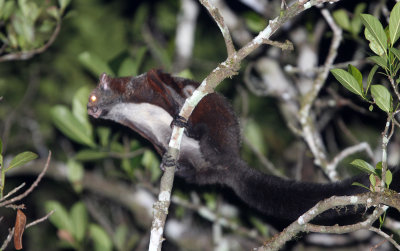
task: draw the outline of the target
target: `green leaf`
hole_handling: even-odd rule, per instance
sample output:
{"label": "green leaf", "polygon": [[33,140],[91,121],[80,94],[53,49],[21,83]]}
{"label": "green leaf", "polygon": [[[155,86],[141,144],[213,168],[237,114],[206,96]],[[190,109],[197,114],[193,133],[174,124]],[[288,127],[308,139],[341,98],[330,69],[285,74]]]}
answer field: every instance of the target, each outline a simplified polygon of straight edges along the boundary
{"label": "green leaf", "polygon": [[86,230],[88,226],[88,217],[86,209],[84,203],[80,202],[76,202],[78,203],[75,203],[71,209],[71,210],[70,214],[74,229],[76,229],[72,233],[75,238],[78,242],[82,242],[85,236]]}
{"label": "green leaf", "polygon": [[270,231],[269,227],[267,226],[263,220],[257,217],[252,216],[251,218],[250,216],[250,223],[264,236],[268,236],[268,235]]}
{"label": "green leaf", "polygon": [[68,166],[67,173],[68,179],[72,184],[74,188],[77,192],[81,192],[82,188],[82,186],[81,182],[84,176],[84,169],[83,165],[79,162],[69,159],[67,162],[67,168]]}
{"label": "green leaf", "polygon": [[61,13],[65,12],[64,11],[70,3],[72,1],[70,0],[58,0],[60,7]]}
{"label": "green leaf", "polygon": [[[382,25],[377,18],[369,14],[361,14],[360,16],[362,21],[366,28],[372,36],[377,42],[377,43],[382,50],[386,53],[387,45],[387,37],[384,30]],[[383,54],[379,54],[377,55],[381,55]]]}
{"label": "green leaf", "polygon": [[387,69],[387,65],[386,56],[372,56],[367,58],[369,59],[375,63],[377,64],[384,69]]}
{"label": "green leaf", "polygon": [[259,32],[265,28],[267,24],[267,20],[255,12],[245,12],[243,16],[244,19],[247,26],[251,31],[256,33]]}
{"label": "green leaf", "polygon": [[373,187],[377,186],[376,185],[376,176],[374,174],[370,174],[369,179],[372,186]]}
{"label": "green leaf", "polygon": [[373,110],[373,105],[370,105],[369,107],[369,111],[372,112]]}
{"label": "green leaf", "polygon": [[90,234],[93,240],[95,249],[97,251],[111,251],[112,249],[112,244],[111,240],[106,232],[99,226],[95,224],[91,224],[89,228]]}
{"label": "green leaf", "polygon": [[267,150],[265,142],[263,139],[263,134],[262,130],[260,126],[255,120],[251,119],[249,120],[248,120],[244,129],[244,134],[245,136],[259,152],[263,154],[263,155],[267,153]]}
{"label": "green leaf", "polygon": [[358,182],[353,182],[352,185],[357,186],[363,187],[364,188],[368,190],[370,190],[368,187],[363,184],[362,184]]}
{"label": "green leaf", "polygon": [[92,134],[90,134],[82,123],[80,123],[78,119],[64,106],[59,105],[51,108],[51,115],[53,122],[58,129],[71,139],[79,143],[92,147],[96,146],[95,145]]}
{"label": "green leaf", "polygon": [[347,10],[341,9],[340,9],[333,12],[333,17],[336,23],[342,28],[347,31],[351,31],[350,20],[346,11]]}
{"label": "green leaf", "polygon": [[380,47],[378,42],[372,35],[368,30],[369,29],[365,28],[364,33],[365,37],[369,42],[369,47],[375,54],[380,56],[385,55],[385,51]]}
{"label": "green leaf", "polygon": [[123,61],[118,70],[118,76],[125,76],[138,75],[139,71],[139,68],[142,64],[145,55],[147,51],[147,47],[144,46],[135,51],[135,56],[134,58],[130,57],[128,57]]}
{"label": "green leaf", "polygon": [[159,178],[161,174],[160,166],[160,162],[158,158],[153,152],[154,151],[146,150],[143,155],[142,159],[142,163],[141,163],[146,169],[150,171],[151,175],[151,181],[153,182],[159,179]]}
{"label": "green leaf", "polygon": [[106,127],[98,127],[97,129],[97,133],[100,143],[100,145],[104,147],[108,145],[109,144],[109,140],[111,133],[111,132],[110,128]]}
{"label": "green leaf", "polygon": [[369,74],[368,73],[367,83],[367,87],[365,93],[368,93],[369,88],[371,83],[372,83],[373,76],[374,76],[376,72],[379,67],[379,65],[374,65]]}
{"label": "green leaf", "polygon": [[371,84],[373,77],[374,76],[376,72],[379,67],[379,65],[374,65],[369,74],[368,73],[367,84],[369,86]]}
{"label": "green leaf", "polygon": [[86,51],[86,52],[81,53],[78,57],[78,59],[81,63],[84,66],[97,77],[98,76],[105,72],[110,74],[114,72],[112,70],[106,62],[99,57],[98,56]]}
{"label": "green leaf", "polygon": [[400,61],[400,50],[396,48],[389,48],[390,51],[397,59],[398,60]]}
{"label": "green leaf", "polygon": [[74,230],[74,228],[72,224],[72,222],[67,211],[59,202],[55,201],[46,201],[45,204],[46,211],[50,211],[52,210],[56,211],[50,216],[50,222],[51,222],[60,230],[65,230],[69,233],[72,234]]}
{"label": "green leaf", "polygon": [[21,166],[32,160],[36,159],[38,156],[38,155],[32,152],[28,151],[21,153],[14,157],[11,161],[7,169],[5,170],[7,171],[11,169],[16,167]]}
{"label": "green leaf", "polygon": [[386,179],[385,181],[387,182],[385,182],[387,186],[387,188],[389,187],[392,181],[393,176],[391,171],[389,170],[387,170],[386,173]]}
{"label": "green leaf", "polygon": [[400,3],[398,2],[393,8],[390,15],[389,22],[389,31],[391,43],[392,47],[394,44],[398,39],[400,35]]}
{"label": "green leaf", "polygon": [[82,125],[85,129],[85,133],[88,135],[92,135],[93,131],[92,126],[89,121],[87,111],[87,105],[88,99],[90,92],[89,87],[85,86],[77,90],[72,100],[72,112],[74,116]]}
{"label": "green leaf", "polygon": [[352,33],[353,35],[357,35],[360,31],[362,26],[362,24],[361,20],[360,15],[366,8],[366,4],[364,3],[359,3],[361,4],[357,4],[357,5],[354,12],[353,18],[351,21],[351,27]]}
{"label": "green leaf", "polygon": [[390,93],[385,86],[381,85],[372,85],[371,88],[371,93],[378,107],[382,110],[388,113],[391,111],[392,107],[392,98]]}
{"label": "green leaf", "polygon": [[56,20],[59,21],[61,18],[61,14],[58,8],[54,6],[52,6],[48,8],[47,7],[46,11],[48,14]]}
{"label": "green leaf", "polygon": [[123,250],[126,244],[129,228],[124,224],[122,224],[118,226],[113,237],[115,238],[113,238],[115,241],[115,245],[117,248],[117,250]]}
{"label": "green leaf", "polygon": [[358,82],[351,74],[344,70],[340,69],[332,69],[331,72],[334,76],[345,88],[354,93],[363,97],[364,97],[363,89],[360,86]]}
{"label": "green leaf", "polygon": [[9,19],[12,14],[14,13],[15,9],[15,1],[7,1],[6,3],[5,1],[4,7],[0,8],[0,20],[5,20]]}
{"label": "green leaf", "polygon": [[92,161],[102,159],[109,157],[109,153],[107,152],[98,151],[98,150],[85,149],[80,151],[74,156],[75,161],[76,160],[81,161]]}
{"label": "green leaf", "polygon": [[362,80],[362,75],[360,71],[355,67],[353,65],[349,64],[348,67],[348,71],[357,81],[359,85],[361,90],[363,89]]}
{"label": "green leaf", "polygon": [[354,159],[350,164],[360,169],[360,170],[369,174],[376,174],[375,169],[374,167],[367,162],[361,159]]}

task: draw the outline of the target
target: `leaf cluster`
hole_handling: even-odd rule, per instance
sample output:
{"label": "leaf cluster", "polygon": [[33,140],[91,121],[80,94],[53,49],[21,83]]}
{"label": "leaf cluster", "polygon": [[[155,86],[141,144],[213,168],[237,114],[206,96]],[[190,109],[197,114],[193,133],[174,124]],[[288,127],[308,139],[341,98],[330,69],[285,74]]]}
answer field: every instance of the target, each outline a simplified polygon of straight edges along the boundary
{"label": "leaf cluster", "polygon": [[[366,86],[364,89],[362,73],[357,68],[350,64],[347,71],[340,69],[332,69],[331,72],[334,76],[346,89],[359,96],[364,100],[372,104],[376,104],[379,108],[387,113],[393,112],[393,99],[391,94],[387,88],[383,85],[371,85],[374,75],[380,67],[384,72],[384,74],[390,78],[394,78],[397,74],[400,67],[400,50],[394,47],[394,45],[400,37],[400,5],[398,2],[393,8],[389,20],[389,25],[385,30],[379,20],[375,17],[369,14],[360,14],[360,18],[365,28],[365,37],[369,42],[369,48],[377,55],[368,58],[375,63],[368,76]],[[373,100],[368,97],[369,89]],[[372,105],[369,109],[372,110]]]}
{"label": "leaf cluster", "polygon": [[[388,26],[384,29],[380,21],[375,17],[369,14],[359,14],[360,19],[365,28],[364,33],[365,39],[369,41],[369,47],[375,55],[368,58],[375,64],[369,72],[365,87],[363,81],[363,77],[359,69],[352,65],[348,65],[347,71],[340,69],[332,69],[331,72],[338,81],[344,87],[351,92],[357,95],[367,102],[371,104],[369,110],[373,111],[373,104],[375,104],[391,118],[398,107],[394,105],[392,94],[386,86],[381,84],[372,84],[375,73],[379,70],[383,71],[382,74],[386,76],[392,84],[392,92],[397,92],[397,84],[395,85],[393,79],[395,79],[400,68],[400,50],[394,47],[400,36],[400,3],[397,3],[393,8],[390,15]],[[385,177],[382,177],[382,172],[383,166],[388,164],[380,162],[374,167],[363,160],[357,159],[350,163],[370,175],[371,189],[359,183],[355,184],[364,187],[369,190],[374,191],[380,180],[384,179],[387,189],[392,181],[392,174],[390,170],[385,171]],[[342,20],[340,25],[343,27],[346,22]],[[340,15],[336,14],[337,18]]]}
{"label": "leaf cluster", "polygon": [[11,53],[22,52],[37,49],[44,45],[49,38],[57,23],[60,22],[63,15],[71,0],[58,0],[58,6],[54,3],[49,2],[45,4],[33,1],[23,0],[0,0],[0,28],[4,27],[4,32],[0,30],[0,40],[3,44],[3,49],[0,53]]}
{"label": "leaf cluster", "polygon": [[27,163],[37,158],[39,156],[33,152],[27,151],[17,154],[15,157],[14,156],[8,165],[4,167],[3,150],[3,145],[1,139],[0,141],[0,170],[1,174],[0,181],[0,199],[3,198],[3,194],[5,186],[5,176],[6,172],[12,169],[22,166]]}

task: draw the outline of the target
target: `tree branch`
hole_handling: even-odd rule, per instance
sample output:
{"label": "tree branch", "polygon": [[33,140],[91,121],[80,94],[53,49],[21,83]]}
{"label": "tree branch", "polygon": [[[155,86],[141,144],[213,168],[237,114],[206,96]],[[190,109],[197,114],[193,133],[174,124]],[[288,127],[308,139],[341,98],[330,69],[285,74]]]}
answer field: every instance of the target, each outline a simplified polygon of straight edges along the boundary
{"label": "tree branch", "polygon": [[60,31],[61,27],[61,18],[57,23],[55,29],[52,34],[50,38],[42,47],[29,51],[25,51],[16,53],[12,53],[1,56],[0,57],[0,63],[2,62],[16,60],[25,60],[29,59],[38,54],[42,53],[48,49],[54,42]]}

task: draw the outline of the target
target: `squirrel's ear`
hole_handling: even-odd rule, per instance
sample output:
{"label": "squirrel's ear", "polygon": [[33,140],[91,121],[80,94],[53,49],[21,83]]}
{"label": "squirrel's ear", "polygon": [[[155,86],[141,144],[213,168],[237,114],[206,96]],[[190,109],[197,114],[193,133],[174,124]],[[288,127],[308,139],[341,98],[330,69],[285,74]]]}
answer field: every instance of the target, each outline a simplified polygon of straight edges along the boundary
{"label": "squirrel's ear", "polygon": [[109,89],[110,78],[106,73],[102,73],[100,77],[100,86],[105,90]]}

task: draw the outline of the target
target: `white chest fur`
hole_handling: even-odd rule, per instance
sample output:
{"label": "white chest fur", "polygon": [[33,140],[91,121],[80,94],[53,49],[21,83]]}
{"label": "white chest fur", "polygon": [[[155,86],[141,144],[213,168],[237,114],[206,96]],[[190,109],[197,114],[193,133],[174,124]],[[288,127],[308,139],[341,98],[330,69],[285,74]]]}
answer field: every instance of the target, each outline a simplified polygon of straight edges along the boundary
{"label": "white chest fur", "polygon": [[[113,120],[120,123],[122,119],[126,119],[133,123],[137,129],[157,142],[163,145],[165,149],[167,149],[172,130],[170,126],[173,119],[170,114],[160,107],[149,103],[142,103],[138,104],[132,103],[122,103],[114,106],[109,112],[105,118]],[[184,135],[182,139],[181,150],[181,156],[187,154],[190,156],[200,154],[199,143],[195,140]]]}

